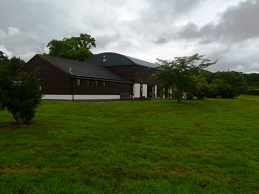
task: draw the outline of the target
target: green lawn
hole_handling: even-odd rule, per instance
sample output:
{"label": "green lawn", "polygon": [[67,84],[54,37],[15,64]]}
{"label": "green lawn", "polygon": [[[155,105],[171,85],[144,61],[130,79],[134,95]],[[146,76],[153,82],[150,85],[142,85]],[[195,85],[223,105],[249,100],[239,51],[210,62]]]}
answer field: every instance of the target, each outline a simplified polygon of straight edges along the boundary
{"label": "green lawn", "polygon": [[0,111],[0,193],[43,193],[123,193],[127,194],[148,193],[259,193],[259,97],[251,96],[242,96],[235,99],[213,99],[184,101],[180,104],[173,100],[98,102],[43,101],[37,110],[36,116],[32,124],[27,126],[20,126],[15,123],[11,115],[6,111]]}

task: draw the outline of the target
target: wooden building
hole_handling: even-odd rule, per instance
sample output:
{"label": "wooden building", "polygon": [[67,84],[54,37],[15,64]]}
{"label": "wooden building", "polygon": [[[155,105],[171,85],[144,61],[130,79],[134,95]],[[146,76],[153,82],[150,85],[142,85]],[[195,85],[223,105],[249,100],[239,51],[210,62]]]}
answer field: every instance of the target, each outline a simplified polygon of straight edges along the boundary
{"label": "wooden building", "polygon": [[161,83],[156,79],[152,78],[152,74],[156,72],[155,68],[158,66],[156,64],[145,61],[131,57],[123,55],[116,53],[107,52],[103,53],[97,54],[88,59],[87,62],[90,62],[96,64],[101,65],[108,68],[113,71],[121,75],[130,80],[133,84],[133,89],[132,87],[133,95],[135,98],[144,97],[157,97],[157,91],[158,85]]}
{"label": "wooden building", "polygon": [[150,77],[156,71],[153,69],[155,65],[147,62],[115,53],[102,53],[93,56],[86,61],[82,62],[44,55],[36,55],[23,66],[17,73],[26,72],[30,72],[39,67],[39,72],[38,77],[41,81],[41,89],[45,99],[79,100],[96,100],[123,99],[132,96],[136,98],[145,97],[156,97],[158,81]]}

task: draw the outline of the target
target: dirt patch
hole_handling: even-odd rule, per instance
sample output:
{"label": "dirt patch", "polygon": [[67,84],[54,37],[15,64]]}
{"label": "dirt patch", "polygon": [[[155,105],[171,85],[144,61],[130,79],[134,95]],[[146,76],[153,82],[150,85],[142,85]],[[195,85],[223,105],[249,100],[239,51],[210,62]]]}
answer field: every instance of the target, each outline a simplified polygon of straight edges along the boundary
{"label": "dirt patch", "polygon": [[157,174],[165,174],[172,173],[183,174],[187,174],[188,172],[188,170],[186,168],[182,167],[177,167],[173,168],[163,168],[153,169],[153,173],[154,172]]}
{"label": "dirt patch", "polygon": [[38,173],[39,171],[39,169],[38,168],[29,166],[29,164],[25,163],[19,163],[12,166],[6,167],[0,170],[1,174],[14,174],[12,173],[19,174],[31,174],[33,175]]}
{"label": "dirt patch", "polygon": [[195,128],[196,127],[200,127],[202,125],[199,123],[194,123]]}

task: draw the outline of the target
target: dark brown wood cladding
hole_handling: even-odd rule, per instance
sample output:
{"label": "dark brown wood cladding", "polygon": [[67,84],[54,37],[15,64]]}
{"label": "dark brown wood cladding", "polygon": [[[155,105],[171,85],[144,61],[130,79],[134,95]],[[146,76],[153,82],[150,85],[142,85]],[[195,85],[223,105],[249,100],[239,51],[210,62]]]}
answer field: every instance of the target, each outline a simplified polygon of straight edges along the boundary
{"label": "dark brown wood cladding", "polygon": [[142,82],[143,84],[152,85],[158,85],[161,83],[156,79],[151,76],[156,72],[156,70],[149,68],[141,66],[135,66],[135,80],[137,83],[141,83]]}
{"label": "dark brown wood cladding", "polygon": [[78,85],[78,79],[74,79],[73,84],[74,82],[74,94],[79,94],[84,95],[82,94],[97,95],[119,95],[122,93],[132,93],[132,84],[128,83],[116,82],[107,81],[103,80],[94,80],[84,79],[80,79],[80,85]]}
{"label": "dark brown wood cladding", "polygon": [[[51,64],[47,61],[43,59],[38,55],[36,55],[20,69],[18,73],[27,72],[31,72],[36,68],[40,68],[39,71],[38,77],[41,81],[41,88],[43,94],[64,95],[74,94],[85,95],[119,95],[122,93],[132,93],[132,83],[115,82],[103,80],[97,80],[85,78],[80,78],[79,84],[77,78],[73,77],[67,73],[63,71],[57,67]],[[95,84],[98,83],[98,85]]]}
{"label": "dark brown wood cladding", "polygon": [[110,67],[111,70],[116,72],[132,81],[136,83],[141,83],[151,85],[158,85],[161,83],[156,79],[152,78],[152,73],[153,75],[156,71],[157,70],[141,66],[136,65],[132,65],[130,66],[126,66]]}
{"label": "dark brown wood cladding", "polygon": [[42,93],[45,94],[55,94],[64,95],[71,94],[71,88],[72,88],[70,75],[64,72],[58,68],[48,62],[44,60],[39,56],[35,55],[26,65],[22,67],[18,73],[23,72],[30,72],[34,70],[35,68],[39,68],[39,72],[38,77],[41,81],[41,85]]}
{"label": "dark brown wood cladding", "polygon": [[108,68],[115,72],[121,75],[134,82],[135,80],[135,70],[134,66],[120,66],[116,67],[110,67]]}

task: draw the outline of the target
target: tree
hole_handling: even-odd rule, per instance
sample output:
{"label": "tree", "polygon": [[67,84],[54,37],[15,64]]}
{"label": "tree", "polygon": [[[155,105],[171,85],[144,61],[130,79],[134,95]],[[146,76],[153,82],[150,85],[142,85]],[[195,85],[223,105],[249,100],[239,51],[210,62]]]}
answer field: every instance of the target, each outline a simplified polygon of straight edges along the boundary
{"label": "tree", "polygon": [[7,76],[2,75],[5,71],[1,70],[0,79],[2,79],[0,83],[0,105],[2,109],[6,108],[12,114],[14,119],[20,123],[27,124],[31,122],[35,115],[35,109],[39,104],[41,100],[40,81],[36,77],[36,70],[31,73],[25,73],[21,74],[14,80]]}
{"label": "tree", "polygon": [[201,70],[201,73],[205,78],[208,83],[208,84],[212,83],[213,80],[215,76],[215,73],[211,72],[207,70]]}
{"label": "tree", "polygon": [[95,39],[89,35],[87,34],[83,34],[83,33],[78,37],[65,38],[62,40],[56,40],[54,39],[48,43],[49,51],[49,55],[52,56],[60,57],[75,60],[84,61],[93,55],[91,51],[90,52],[91,47],[96,47]]}
{"label": "tree", "polygon": [[213,88],[214,92],[214,96],[217,96],[223,98],[233,98],[238,96],[243,93],[245,93],[248,89],[248,85],[245,80],[245,79],[241,73],[236,72],[232,71],[227,71],[229,72],[219,72],[215,73],[215,77],[212,82],[211,87]]}
{"label": "tree", "polygon": [[8,77],[8,73],[6,69],[1,66],[0,67],[0,110],[3,110],[5,106],[4,107],[5,103],[5,102],[8,98],[8,89],[9,89],[11,85],[11,81],[9,75]]}
{"label": "tree", "polygon": [[25,63],[25,61],[19,58],[15,57],[12,57],[10,60],[9,58],[4,56],[4,57],[1,58],[0,63],[0,67],[6,70],[6,74],[7,73],[11,76],[15,74]]}
{"label": "tree", "polygon": [[5,57],[3,52],[1,50],[0,52],[0,59],[4,58]]}
{"label": "tree", "polygon": [[192,81],[189,84],[185,89],[185,91],[188,91],[187,95],[187,99],[193,99],[194,96],[198,98],[200,100],[204,99],[204,98],[206,95],[206,89],[208,88],[208,84],[205,77],[203,75],[199,74],[197,75],[191,75],[190,80]]}
{"label": "tree", "polygon": [[[204,55],[195,54],[191,56],[179,57],[175,57],[173,61],[169,61],[158,59],[158,63],[157,71],[153,76],[157,78],[161,81],[162,85],[162,86],[171,87],[175,89],[178,102],[181,102],[183,92],[191,93],[191,91],[193,91],[194,86],[197,87],[197,81],[200,80],[201,82],[201,78],[197,79],[196,78],[201,76],[201,75],[200,71],[205,68],[211,65],[216,63],[216,61],[212,62],[211,63],[209,59],[204,58]],[[204,81],[203,79],[202,82]]]}
{"label": "tree", "polygon": [[242,74],[244,77],[246,81],[249,85],[251,88],[255,89],[259,89],[259,74],[257,73],[252,73],[248,74]]}

